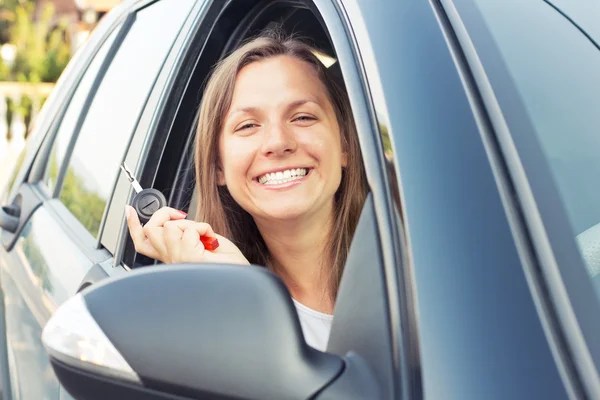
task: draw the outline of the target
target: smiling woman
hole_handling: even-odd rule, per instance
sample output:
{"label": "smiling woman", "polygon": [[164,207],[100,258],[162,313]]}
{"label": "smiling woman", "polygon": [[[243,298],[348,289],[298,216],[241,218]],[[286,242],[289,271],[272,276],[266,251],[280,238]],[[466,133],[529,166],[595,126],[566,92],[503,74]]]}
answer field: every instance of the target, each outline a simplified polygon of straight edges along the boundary
{"label": "smiling woman", "polygon": [[[246,43],[219,63],[208,82],[201,105],[196,140],[196,175],[199,198],[195,221],[186,220],[184,214],[166,207],[156,212],[143,228],[132,208],[127,209],[129,227],[137,251],[165,262],[216,262],[265,265],[283,280],[293,297],[307,341],[314,347],[326,349],[336,294],[350,244],[366,194],[366,181],[356,133],[346,94],[330,75],[314,49],[300,41],[283,37],[280,33],[270,31]],[[220,246],[213,251],[206,251],[198,237],[202,235],[219,238]]]}

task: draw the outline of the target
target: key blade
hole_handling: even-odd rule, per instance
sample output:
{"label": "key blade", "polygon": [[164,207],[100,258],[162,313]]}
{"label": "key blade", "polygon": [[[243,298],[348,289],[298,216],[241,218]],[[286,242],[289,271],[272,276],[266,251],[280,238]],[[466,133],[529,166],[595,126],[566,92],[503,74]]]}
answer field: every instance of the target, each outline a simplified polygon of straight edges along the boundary
{"label": "key blade", "polygon": [[132,174],[128,167],[126,165],[124,161],[120,166],[120,167],[126,175],[127,178],[132,185],[136,193],[141,193],[142,189],[139,183]]}

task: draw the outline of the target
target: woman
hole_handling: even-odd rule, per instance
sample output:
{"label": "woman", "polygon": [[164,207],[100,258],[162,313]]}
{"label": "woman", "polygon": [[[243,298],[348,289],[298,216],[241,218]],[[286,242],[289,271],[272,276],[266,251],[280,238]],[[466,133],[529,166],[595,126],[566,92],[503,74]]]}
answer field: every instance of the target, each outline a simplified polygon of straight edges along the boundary
{"label": "woman", "polygon": [[[284,38],[276,33],[267,33],[243,45],[219,63],[208,82],[201,105],[196,141],[195,162],[199,197],[196,218],[199,222],[185,220],[185,213],[166,207],[156,212],[143,228],[133,208],[126,208],[128,226],[138,252],[166,263],[185,262],[215,262],[264,265],[279,276],[287,286],[296,305],[307,343],[324,351],[328,339],[335,299],[344,264],[366,193],[366,181],[347,95],[334,81],[309,46],[297,40]],[[198,236],[218,237],[220,245],[215,251],[205,250]]]}

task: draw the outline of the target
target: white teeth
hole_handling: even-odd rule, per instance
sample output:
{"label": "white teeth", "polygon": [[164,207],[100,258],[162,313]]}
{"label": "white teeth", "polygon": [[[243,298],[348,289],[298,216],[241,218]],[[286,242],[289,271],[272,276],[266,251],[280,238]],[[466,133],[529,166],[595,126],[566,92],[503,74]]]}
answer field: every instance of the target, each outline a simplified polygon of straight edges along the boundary
{"label": "white teeth", "polygon": [[262,184],[276,185],[288,182],[292,180],[299,179],[307,174],[308,170],[303,168],[280,171],[273,173],[268,173],[258,178],[258,182]]}

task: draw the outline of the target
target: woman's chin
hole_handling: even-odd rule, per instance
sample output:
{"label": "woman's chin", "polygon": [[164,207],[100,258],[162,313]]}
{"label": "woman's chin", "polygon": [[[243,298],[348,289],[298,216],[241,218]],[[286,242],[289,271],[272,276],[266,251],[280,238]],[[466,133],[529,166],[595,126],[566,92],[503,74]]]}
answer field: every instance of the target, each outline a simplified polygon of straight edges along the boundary
{"label": "woman's chin", "polygon": [[283,204],[275,205],[267,207],[262,208],[261,217],[270,220],[276,220],[280,221],[287,220],[296,220],[305,216],[310,213],[310,209],[304,205],[296,204],[298,205],[281,205]]}

